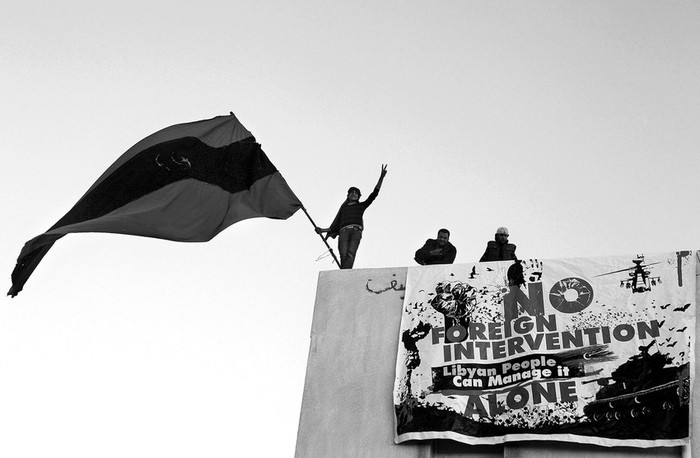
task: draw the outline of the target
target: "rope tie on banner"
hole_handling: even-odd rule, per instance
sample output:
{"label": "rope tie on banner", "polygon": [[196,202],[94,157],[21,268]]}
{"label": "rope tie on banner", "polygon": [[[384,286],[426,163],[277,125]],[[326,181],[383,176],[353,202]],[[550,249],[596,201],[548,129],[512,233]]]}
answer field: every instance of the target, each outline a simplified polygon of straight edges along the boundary
{"label": "rope tie on banner", "polygon": [[[326,253],[330,253],[337,266],[340,268],[340,263],[337,258],[333,250],[330,246],[327,241],[327,237],[323,237],[323,234],[318,234],[321,239],[328,249]],[[302,204],[301,208],[313,226],[315,231],[318,226],[315,223],[308,212]],[[326,256],[321,255],[316,261],[317,261]]]}
{"label": "rope tie on banner", "polygon": [[315,261],[317,262],[323,259],[325,259],[332,255],[331,250],[327,250],[317,257]]}

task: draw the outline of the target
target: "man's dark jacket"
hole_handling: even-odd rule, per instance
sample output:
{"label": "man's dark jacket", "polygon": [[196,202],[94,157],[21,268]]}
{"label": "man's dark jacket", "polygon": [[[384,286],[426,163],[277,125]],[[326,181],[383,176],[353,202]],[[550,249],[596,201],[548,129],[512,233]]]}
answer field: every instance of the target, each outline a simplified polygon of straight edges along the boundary
{"label": "man's dark jacket", "polygon": [[350,203],[347,201],[342,204],[336,216],[330,226],[328,234],[330,238],[335,238],[343,227],[350,225],[355,225],[364,226],[363,219],[364,212],[378,196],[379,189],[375,188],[365,201]]}
{"label": "man's dark jacket", "polygon": [[[428,239],[425,243],[423,247],[416,251],[414,260],[421,265],[446,264],[452,264],[456,256],[456,248],[450,242],[446,242],[446,244],[441,247],[436,239]],[[429,252],[442,247],[442,252],[437,255],[433,255]]]}
{"label": "man's dark jacket", "polygon": [[517,260],[515,253],[516,249],[516,245],[509,243],[503,244],[499,244],[495,241],[489,241],[486,249],[479,262],[505,260]]}

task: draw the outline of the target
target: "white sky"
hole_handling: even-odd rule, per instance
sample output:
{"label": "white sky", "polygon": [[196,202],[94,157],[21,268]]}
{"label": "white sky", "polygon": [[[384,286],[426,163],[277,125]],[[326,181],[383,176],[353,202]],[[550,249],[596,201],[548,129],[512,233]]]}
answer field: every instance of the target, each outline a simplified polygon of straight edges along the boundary
{"label": "white sky", "polygon": [[[142,138],[166,126],[233,112],[258,140],[320,226],[328,226],[351,184],[369,194],[383,163],[390,164],[381,194],[365,215],[366,228],[356,268],[412,265],[413,252],[442,226],[451,229],[459,263],[477,261],[498,226],[508,226],[520,257],[554,258],[699,249],[697,200],[700,133],[700,3],[688,1],[365,1],[347,2],[195,1],[190,2],[10,1],[0,5],[0,151],[2,155],[0,264],[5,270],[4,293],[22,244],[57,222],[115,159]],[[315,261],[326,250],[302,212],[285,221],[258,219],[235,224],[209,243],[189,244],[110,234],[69,234],[54,245],[17,298],[0,302],[0,456],[18,457],[58,456],[91,457],[291,456],[294,452],[318,270],[333,269],[330,258]]]}

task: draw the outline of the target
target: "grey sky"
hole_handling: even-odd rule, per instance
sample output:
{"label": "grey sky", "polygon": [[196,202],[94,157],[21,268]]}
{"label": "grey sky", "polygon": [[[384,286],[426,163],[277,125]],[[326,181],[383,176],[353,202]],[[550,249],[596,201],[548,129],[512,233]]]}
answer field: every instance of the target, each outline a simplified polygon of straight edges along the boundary
{"label": "grey sky", "polygon": [[[696,2],[614,1],[269,2],[87,2],[10,1],[0,8],[0,145],[4,167],[0,256],[7,280],[23,244],[55,223],[117,157],[140,139],[166,126],[233,112],[256,137],[320,226],[328,226],[351,184],[369,193],[384,162],[390,164],[381,194],[365,215],[366,229],[355,268],[413,265],[413,252],[440,227],[450,228],[458,262],[476,262],[498,226],[508,226],[520,257],[559,258],[697,249],[700,217],[696,209],[700,108],[700,7]],[[317,272],[333,268],[322,244],[301,212],[285,222],[257,219],[234,225],[207,244],[186,244],[106,234],[71,234],[55,244],[17,299],[5,299],[0,310],[0,453],[9,456],[40,456],[68,450],[74,456],[232,456],[269,444],[271,457],[292,455],[301,400]]]}

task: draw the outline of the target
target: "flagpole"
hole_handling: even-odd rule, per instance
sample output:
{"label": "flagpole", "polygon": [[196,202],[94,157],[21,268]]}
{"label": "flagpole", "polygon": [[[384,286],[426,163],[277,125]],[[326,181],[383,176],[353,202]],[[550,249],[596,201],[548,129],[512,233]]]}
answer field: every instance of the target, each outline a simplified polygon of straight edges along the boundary
{"label": "flagpole", "polygon": [[[327,247],[331,254],[335,262],[338,266],[340,269],[340,264],[333,250],[328,243],[326,238],[324,238],[322,234],[318,233],[319,236]],[[301,208],[308,218],[311,223],[314,227],[315,230],[318,227],[313,220],[308,212],[302,204]]]}

